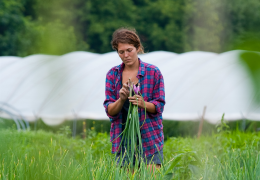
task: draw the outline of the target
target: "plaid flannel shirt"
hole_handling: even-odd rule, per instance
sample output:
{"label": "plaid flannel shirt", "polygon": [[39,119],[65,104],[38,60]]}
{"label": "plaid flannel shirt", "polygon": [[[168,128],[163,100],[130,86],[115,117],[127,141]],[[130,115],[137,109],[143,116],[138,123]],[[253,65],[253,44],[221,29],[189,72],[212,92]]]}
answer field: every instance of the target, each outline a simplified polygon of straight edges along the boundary
{"label": "plaid flannel shirt", "polygon": [[[141,133],[143,150],[146,156],[151,156],[159,150],[160,151],[163,147],[164,142],[164,138],[162,120],[162,113],[164,108],[165,102],[165,97],[164,82],[163,77],[160,71],[156,66],[143,62],[139,58],[139,68],[137,76],[139,80],[140,86],[140,91],[145,101],[149,102],[154,104],[156,109],[156,113],[154,114],[147,112],[146,115],[146,120],[145,117],[145,110],[141,108],[138,109],[139,113],[139,122],[141,126],[145,120],[144,124],[141,128]],[[110,140],[112,143],[112,153],[116,153],[118,150],[121,141],[121,137],[117,138],[122,132],[122,115],[121,110],[117,115],[113,116],[108,114],[108,105],[116,101],[120,97],[119,92],[122,87],[122,74],[124,66],[124,62],[120,65],[116,66],[109,70],[106,76],[106,83],[105,94],[106,98],[103,104],[108,117],[110,118],[111,124],[110,134],[111,138]],[[117,139],[113,141],[116,137]]]}

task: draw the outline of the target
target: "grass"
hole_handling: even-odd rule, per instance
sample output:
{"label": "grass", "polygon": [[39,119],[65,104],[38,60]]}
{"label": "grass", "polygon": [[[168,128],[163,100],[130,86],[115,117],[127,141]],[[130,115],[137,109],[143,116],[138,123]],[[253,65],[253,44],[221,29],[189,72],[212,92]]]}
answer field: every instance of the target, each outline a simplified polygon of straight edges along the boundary
{"label": "grass", "polygon": [[0,130],[0,179],[29,179],[45,180],[52,179],[89,179],[93,180],[106,179],[179,179],[210,179],[214,180],[239,179],[243,180],[250,179],[260,179],[260,135],[256,133],[236,131],[230,132],[223,130],[217,134],[213,134],[208,136],[203,136],[199,139],[193,138],[171,137],[165,142],[164,149],[164,163],[161,169],[153,173],[146,169],[144,165],[136,169],[134,174],[128,172],[126,169],[117,167],[113,156],[110,152],[111,148],[111,144],[109,141],[109,135],[105,133],[97,133],[90,131],[85,141],[79,138],[68,138],[64,132],[57,134],[40,131],[35,132],[31,131],[23,132],[18,132],[15,130]]}

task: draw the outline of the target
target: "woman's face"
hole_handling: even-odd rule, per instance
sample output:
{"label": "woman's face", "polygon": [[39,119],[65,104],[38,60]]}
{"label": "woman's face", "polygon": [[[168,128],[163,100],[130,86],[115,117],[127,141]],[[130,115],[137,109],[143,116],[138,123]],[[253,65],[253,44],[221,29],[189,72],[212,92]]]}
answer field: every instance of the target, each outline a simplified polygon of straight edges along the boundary
{"label": "woman's face", "polygon": [[138,54],[138,49],[136,49],[133,45],[129,44],[127,44],[119,43],[118,46],[118,53],[123,62],[126,66],[131,66],[138,61],[138,59],[137,52]]}

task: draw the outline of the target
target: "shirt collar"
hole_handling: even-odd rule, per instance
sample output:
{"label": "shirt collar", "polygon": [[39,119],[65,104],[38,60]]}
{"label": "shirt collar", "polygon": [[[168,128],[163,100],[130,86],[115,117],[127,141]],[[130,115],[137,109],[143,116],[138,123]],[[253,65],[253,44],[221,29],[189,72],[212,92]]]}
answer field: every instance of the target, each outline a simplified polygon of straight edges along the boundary
{"label": "shirt collar", "polygon": [[142,62],[140,58],[138,58],[139,60],[139,64],[140,62],[139,67],[138,73],[137,76],[140,76],[138,75],[143,76],[145,75],[145,65],[143,61]]}
{"label": "shirt collar", "polygon": [[[139,67],[137,76],[144,76],[145,74],[145,65],[143,61],[142,62],[140,58],[138,58],[139,62]],[[115,68],[118,70],[119,74],[121,74],[124,68],[125,65],[126,64],[122,63]]]}

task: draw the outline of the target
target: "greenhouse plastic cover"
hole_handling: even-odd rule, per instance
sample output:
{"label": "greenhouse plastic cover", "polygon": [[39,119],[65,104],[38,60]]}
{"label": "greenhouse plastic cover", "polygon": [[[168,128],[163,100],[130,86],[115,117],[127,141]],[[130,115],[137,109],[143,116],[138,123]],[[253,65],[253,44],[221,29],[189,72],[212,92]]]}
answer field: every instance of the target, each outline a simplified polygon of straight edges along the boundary
{"label": "greenhouse plastic cover", "polygon": [[[48,125],[56,125],[61,123],[66,120],[90,119],[101,120],[109,120],[102,105],[105,98],[105,80],[107,71],[114,66],[121,64],[121,60],[116,52],[112,52],[104,54],[98,54],[86,52],[73,52],[61,56],[41,55],[32,55],[24,58],[7,56],[0,57],[0,108],[21,116],[30,121],[34,121],[40,118]],[[161,71],[163,75],[165,84],[166,102],[163,114],[163,118],[167,120],[175,120],[182,121],[193,120],[195,121],[200,119],[202,115],[204,107],[206,106],[205,120],[211,123],[218,123],[225,112],[225,120],[237,120],[241,119],[260,120],[260,106],[254,103],[254,91],[249,74],[246,68],[239,59],[239,55],[242,51],[235,50],[219,54],[208,52],[201,52],[197,51],[180,54],[162,51],[150,52],[139,56],[142,61],[156,65]],[[6,118],[11,118],[5,111],[1,111],[0,116]]]}

